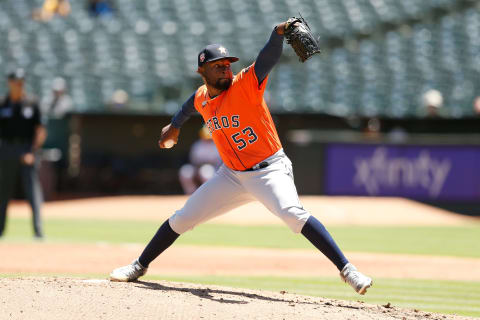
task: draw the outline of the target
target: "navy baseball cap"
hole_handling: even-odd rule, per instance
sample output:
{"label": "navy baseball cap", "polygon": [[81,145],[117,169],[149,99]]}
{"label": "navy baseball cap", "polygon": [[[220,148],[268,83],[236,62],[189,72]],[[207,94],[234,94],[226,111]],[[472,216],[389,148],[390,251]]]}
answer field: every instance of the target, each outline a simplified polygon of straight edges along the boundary
{"label": "navy baseball cap", "polygon": [[17,69],[13,71],[9,72],[7,78],[10,80],[24,80],[25,78],[25,73],[24,69],[20,68]]}
{"label": "navy baseball cap", "polygon": [[229,55],[228,50],[223,46],[219,44],[210,44],[201,51],[198,55],[198,66],[200,67],[204,65],[205,63],[222,59],[227,59],[231,62],[235,62],[239,60],[239,58],[235,57]]}

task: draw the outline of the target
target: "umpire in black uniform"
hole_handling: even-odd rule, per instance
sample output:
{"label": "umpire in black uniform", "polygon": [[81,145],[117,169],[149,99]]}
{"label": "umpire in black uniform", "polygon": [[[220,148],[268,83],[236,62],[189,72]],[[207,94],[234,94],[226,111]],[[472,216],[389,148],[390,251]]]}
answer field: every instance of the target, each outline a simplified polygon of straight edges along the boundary
{"label": "umpire in black uniform", "polygon": [[22,68],[8,74],[8,95],[0,103],[0,237],[2,236],[5,226],[8,202],[16,189],[16,182],[20,179],[22,183],[26,198],[29,202],[32,209],[34,234],[37,239],[43,237],[40,209],[43,199],[42,191],[37,172],[39,165],[38,151],[45,141],[47,133],[42,120],[38,103],[26,97],[24,86],[25,74]]}

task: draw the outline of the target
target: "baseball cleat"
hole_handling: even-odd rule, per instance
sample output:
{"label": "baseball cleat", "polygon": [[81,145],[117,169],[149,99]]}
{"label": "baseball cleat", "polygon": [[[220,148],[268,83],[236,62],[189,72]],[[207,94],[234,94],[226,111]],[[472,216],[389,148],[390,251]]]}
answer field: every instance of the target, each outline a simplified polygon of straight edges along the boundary
{"label": "baseball cleat", "polygon": [[372,286],[373,283],[371,278],[368,277],[359,272],[353,264],[349,263],[341,270],[340,275],[342,280],[352,286],[355,291],[362,295],[366,292],[368,288]]}
{"label": "baseball cleat", "polygon": [[143,267],[136,259],[131,264],[116,269],[111,272],[110,277],[110,281],[127,282],[136,280],[147,272],[148,268]]}

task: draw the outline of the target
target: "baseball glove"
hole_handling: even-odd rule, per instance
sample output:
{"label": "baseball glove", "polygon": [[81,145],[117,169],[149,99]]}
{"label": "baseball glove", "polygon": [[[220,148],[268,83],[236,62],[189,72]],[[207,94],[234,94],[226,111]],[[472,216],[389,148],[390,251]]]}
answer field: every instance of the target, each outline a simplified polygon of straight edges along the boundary
{"label": "baseball glove", "polygon": [[287,40],[287,43],[291,45],[298,57],[301,62],[304,62],[317,53],[321,53],[319,46],[318,41],[311,32],[310,28],[307,23],[303,17],[299,18],[293,17],[288,19],[285,25],[285,29],[284,33]]}

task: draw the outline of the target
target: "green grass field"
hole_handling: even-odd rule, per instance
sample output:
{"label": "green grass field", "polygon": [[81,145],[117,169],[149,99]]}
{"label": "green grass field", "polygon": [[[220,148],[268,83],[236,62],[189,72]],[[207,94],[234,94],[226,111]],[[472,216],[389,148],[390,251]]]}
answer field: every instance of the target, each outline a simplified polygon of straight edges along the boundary
{"label": "green grass field", "polygon": [[[372,227],[344,226],[327,227],[337,242],[341,244],[342,250],[358,252],[412,254],[466,257],[480,258],[480,224],[471,226],[441,227]],[[276,248],[294,249],[309,248],[314,248],[304,237],[293,233],[285,226],[242,226],[206,224],[198,227],[180,237],[177,243],[187,245]],[[88,243],[97,242],[120,243],[147,243],[158,229],[160,222],[140,221],[109,221],[103,220],[51,219],[45,222],[45,228],[48,242],[73,242]],[[5,241],[29,241],[32,235],[30,219],[10,219]]]}
{"label": "green grass field", "polygon": [[[385,304],[390,303],[395,306],[442,313],[447,313],[480,317],[480,282],[398,279],[375,279],[375,285],[366,296],[359,296],[337,278],[251,277],[203,276],[148,276],[144,279],[159,279],[207,284],[213,284],[244,288],[269,290],[274,291],[286,290],[287,292],[345,300],[363,301],[376,304]],[[365,227],[339,226],[328,228],[344,250],[363,252],[415,254],[480,258],[480,225],[451,227]],[[107,221],[99,220],[51,219],[44,222],[48,242],[69,243],[90,243],[95,242],[118,243],[147,243],[162,222],[136,221]],[[221,246],[275,248],[310,248],[315,251],[312,245],[301,236],[294,234],[283,226],[241,226],[208,224],[201,226],[179,238],[177,245]],[[1,242],[30,242],[32,234],[30,219],[10,219],[6,235]],[[105,275],[91,275],[67,275],[104,278]]]}

